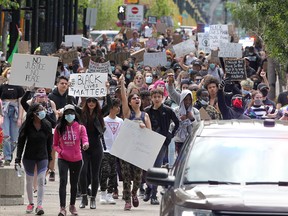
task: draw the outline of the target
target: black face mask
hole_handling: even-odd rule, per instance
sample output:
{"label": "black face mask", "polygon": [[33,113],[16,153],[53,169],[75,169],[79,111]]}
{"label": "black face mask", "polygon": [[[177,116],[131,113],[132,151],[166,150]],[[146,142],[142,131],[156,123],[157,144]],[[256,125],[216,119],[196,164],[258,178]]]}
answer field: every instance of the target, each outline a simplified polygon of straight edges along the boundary
{"label": "black face mask", "polygon": [[125,65],[123,65],[122,68],[122,70],[126,71],[126,69],[127,71],[129,67]]}
{"label": "black face mask", "polygon": [[115,73],[115,76],[119,79],[121,75],[121,73]]}
{"label": "black face mask", "polygon": [[262,89],[261,92],[264,98],[265,97],[267,96],[269,91],[267,90],[269,89]]}

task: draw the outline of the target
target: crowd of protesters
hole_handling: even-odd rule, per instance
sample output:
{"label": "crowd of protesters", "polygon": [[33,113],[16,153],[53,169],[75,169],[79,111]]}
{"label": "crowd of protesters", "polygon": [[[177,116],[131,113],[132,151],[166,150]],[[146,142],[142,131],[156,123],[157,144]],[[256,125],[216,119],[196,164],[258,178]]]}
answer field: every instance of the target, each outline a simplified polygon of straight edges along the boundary
{"label": "crowd of protesters", "polygon": [[[17,166],[24,165],[26,176],[26,186],[28,201],[26,212],[30,213],[34,210],[33,191],[37,191],[36,215],[45,214],[42,205],[47,174],[50,181],[55,181],[55,165],[57,160],[59,175],[59,191],[60,207],[59,216],[66,216],[66,190],[69,170],[70,194],[69,210],[73,216],[78,214],[75,204],[77,193],[81,196],[80,208],[85,208],[88,204],[88,197],[90,197],[90,209],[96,209],[96,199],[98,188],[100,188],[99,204],[115,204],[119,194],[118,189],[119,179],[123,182],[124,211],[139,206],[139,194],[142,193],[144,202],[150,201],[151,205],[159,205],[156,185],[145,185],[145,172],[138,167],[126,161],[117,158],[110,153],[114,141],[125,118],[137,122],[141,128],[147,128],[166,137],[154,164],[157,168],[173,162],[169,161],[168,152],[171,144],[175,143],[175,157],[180,152],[183,144],[197,122],[209,119],[215,120],[242,119],[263,119],[268,118],[288,120],[288,92],[282,92],[275,103],[267,97],[270,89],[266,71],[262,68],[266,59],[265,51],[257,51],[254,47],[248,47],[242,52],[245,63],[247,79],[236,81],[226,79],[223,58],[216,61],[201,50],[178,58],[168,47],[174,43],[170,28],[166,33],[158,36],[158,48],[149,48],[146,52],[166,52],[167,64],[156,67],[145,65],[134,57],[130,57],[122,62],[110,61],[112,73],[107,76],[107,97],[73,97],[68,94],[69,76],[74,73],[86,73],[88,68],[84,66],[82,59],[89,56],[94,62],[103,63],[109,61],[106,57],[108,53],[134,52],[141,47],[140,34],[134,30],[132,38],[128,40],[125,34],[119,33],[110,44],[105,35],[99,44],[92,43],[88,48],[74,48],[62,46],[57,52],[59,53],[74,49],[78,50],[78,58],[65,65],[60,59],[55,74],[55,89],[40,88],[15,86],[8,84],[11,71],[9,65],[1,66],[3,82],[0,87],[1,109],[1,123],[3,131],[3,149],[4,159],[0,165],[9,166],[13,158],[13,151],[17,147],[15,162]],[[182,35],[185,40],[188,35]]]}

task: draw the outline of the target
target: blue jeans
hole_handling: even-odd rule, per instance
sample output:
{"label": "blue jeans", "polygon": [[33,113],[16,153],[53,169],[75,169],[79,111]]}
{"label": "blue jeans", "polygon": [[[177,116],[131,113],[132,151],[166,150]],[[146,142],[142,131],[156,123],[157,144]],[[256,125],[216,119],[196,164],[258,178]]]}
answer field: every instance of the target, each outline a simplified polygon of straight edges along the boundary
{"label": "blue jeans", "polygon": [[6,113],[4,113],[3,126],[3,137],[4,135],[3,143],[3,147],[4,159],[7,160],[12,160],[12,155],[16,147],[16,145],[18,138],[19,132],[19,128],[17,125],[17,119],[15,119],[15,107],[11,106],[8,107],[8,112]]}

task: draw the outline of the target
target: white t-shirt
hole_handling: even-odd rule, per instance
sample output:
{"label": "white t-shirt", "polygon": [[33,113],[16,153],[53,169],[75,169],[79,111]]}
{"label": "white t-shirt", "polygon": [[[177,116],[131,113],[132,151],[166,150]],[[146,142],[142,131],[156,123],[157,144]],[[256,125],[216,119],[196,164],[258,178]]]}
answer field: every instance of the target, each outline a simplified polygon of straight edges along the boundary
{"label": "white t-shirt", "polygon": [[123,121],[121,118],[117,117],[114,119],[112,119],[108,116],[107,115],[104,119],[104,124],[105,122],[106,129],[104,133],[104,138],[106,146],[106,150],[103,151],[106,152],[110,152],[113,144],[120,130],[121,124],[122,126]]}

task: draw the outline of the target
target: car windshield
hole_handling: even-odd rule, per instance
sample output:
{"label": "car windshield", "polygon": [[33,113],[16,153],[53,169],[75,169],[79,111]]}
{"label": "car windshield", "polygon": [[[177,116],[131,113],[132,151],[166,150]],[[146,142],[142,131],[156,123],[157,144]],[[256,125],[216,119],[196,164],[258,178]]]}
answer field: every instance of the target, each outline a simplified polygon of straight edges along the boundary
{"label": "car windshield", "polygon": [[288,155],[288,150],[287,139],[264,138],[250,138],[212,137],[197,137],[194,145],[190,153],[186,166],[184,174],[183,183],[202,182],[208,181],[235,182],[243,183],[248,182],[271,182],[288,181],[288,165],[287,161]]}

